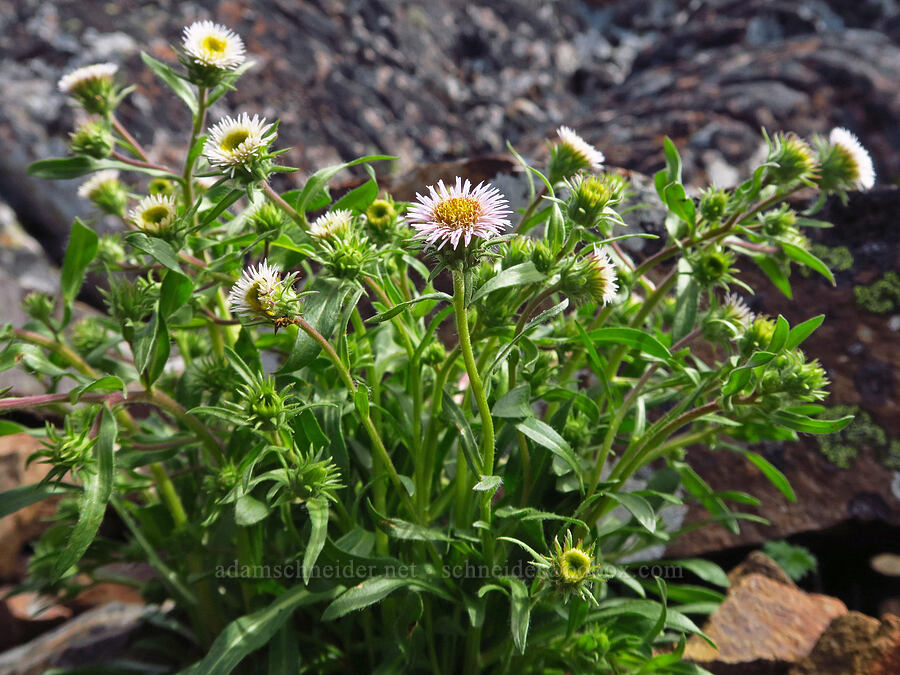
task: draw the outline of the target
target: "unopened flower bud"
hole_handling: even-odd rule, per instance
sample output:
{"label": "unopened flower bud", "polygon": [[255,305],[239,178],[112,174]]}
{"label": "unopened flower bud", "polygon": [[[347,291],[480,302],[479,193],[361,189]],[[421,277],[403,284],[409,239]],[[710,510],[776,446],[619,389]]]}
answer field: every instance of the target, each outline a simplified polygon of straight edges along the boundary
{"label": "unopened flower bud", "polygon": [[25,313],[33,319],[45,323],[49,321],[53,312],[54,302],[46,293],[35,291],[27,295],[22,301],[22,308]]}
{"label": "unopened flower bud", "polygon": [[725,283],[732,278],[732,265],[734,261],[734,255],[729,251],[722,249],[713,249],[699,254],[690,261],[695,281],[704,286],[713,286]]}
{"label": "unopened flower bud", "polygon": [[615,205],[620,202],[626,186],[626,181],[620,176],[613,174],[606,174],[600,177],[592,175],[579,174],[566,183],[571,192],[565,208],[571,221],[586,228],[590,228],[597,225],[606,207]]}
{"label": "unopened flower bud", "polygon": [[770,237],[776,238],[784,234],[796,225],[796,213],[786,205],[783,204],[778,208],[766,212],[759,217],[762,233]]}
{"label": "unopened flower bud", "polygon": [[119,172],[114,170],[104,170],[97,172],[81,185],[78,190],[78,196],[89,200],[104,212],[124,218],[128,197],[127,188],[118,180]]}
{"label": "unopened flower bud", "polygon": [[717,223],[721,221],[729,202],[728,194],[723,190],[718,190],[713,188],[709,188],[702,193],[699,206],[701,216],[710,223]]}
{"label": "unopened flower bud", "polygon": [[175,194],[175,186],[171,181],[164,178],[154,178],[149,182],[147,190],[149,195],[161,195],[166,196]]}
{"label": "unopened flower bud", "polygon": [[78,102],[88,113],[106,116],[114,110],[119,101],[119,96],[114,76],[118,69],[117,65],[110,63],[102,63],[76,69],[61,78],[58,85],[61,92],[70,96]]}
{"label": "unopened flower bud", "polygon": [[549,178],[551,183],[555,184],[586,170],[600,170],[605,160],[604,154],[585,141],[569,127],[561,126],[557,131],[559,141],[551,145],[551,155],[548,167]]}
{"label": "unopened flower bud", "polygon": [[815,177],[818,167],[818,162],[812,149],[805,141],[793,133],[784,134],[780,133],[771,139],[765,138],[770,148],[765,162],[773,165],[766,168],[766,174],[776,185],[786,185],[798,180],[808,183]]}
{"label": "unopened flower bud", "polygon": [[277,206],[267,201],[262,203],[251,211],[247,217],[249,224],[253,227],[257,234],[261,234],[279,230],[284,226],[285,222],[283,213]]}
{"label": "unopened flower bud", "polygon": [[115,147],[115,143],[111,130],[107,121],[103,119],[95,119],[82,122],[70,136],[69,149],[73,154],[86,156],[96,159],[103,159],[109,157]]}
{"label": "unopened flower bud", "polygon": [[835,191],[848,189],[867,190],[874,186],[875,172],[870,155],[860,143],[855,135],[843,128],[836,128],[831,131],[828,140],[818,139],[817,144],[821,169],[818,184],[824,191]]}

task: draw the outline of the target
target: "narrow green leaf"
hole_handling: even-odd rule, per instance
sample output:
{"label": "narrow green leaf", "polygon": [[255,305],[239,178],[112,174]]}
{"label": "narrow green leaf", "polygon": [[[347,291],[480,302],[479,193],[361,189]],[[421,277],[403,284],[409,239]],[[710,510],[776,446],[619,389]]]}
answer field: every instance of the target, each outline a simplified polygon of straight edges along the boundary
{"label": "narrow green leaf", "polygon": [[129,233],[125,238],[126,242],[131,246],[140,250],[148,255],[168,269],[177,273],[182,274],[177,258],[177,253],[168,242],[158,238],[149,236],[140,232]]}
{"label": "narrow green leaf", "polygon": [[642,526],[650,532],[656,532],[656,516],[652,507],[646,500],[639,496],[629,493],[617,493],[611,492],[606,495],[620,504],[628,510]]}
{"label": "narrow green leaf", "polygon": [[309,178],[298,196],[294,205],[298,212],[305,213],[311,209],[310,200],[316,195],[320,194],[330,180],[342,170],[362,163],[385,160],[395,160],[396,157],[384,155],[370,155],[348,162],[327,167],[316,172]]}
{"label": "narrow green leaf", "polygon": [[516,424],[516,428],[526,436],[562,459],[571,467],[577,477],[582,481],[580,465],[569,443],[550,426],[542,421],[534,417],[529,417]]}
{"label": "narrow green leaf", "polygon": [[530,387],[527,383],[518,386],[508,392],[502,397],[496,401],[492,409],[492,415],[496,417],[518,419],[534,416],[530,404]]}
{"label": "narrow green leaf", "polygon": [[505,579],[509,585],[511,614],[510,619],[514,643],[519,653],[524,653],[530,622],[530,603],[529,592],[523,581],[516,577],[506,577]]}
{"label": "narrow green leaf", "polygon": [[774,413],[772,418],[775,423],[786,428],[805,433],[822,434],[827,434],[839,431],[845,427],[855,418],[852,414],[841,418],[833,420],[813,419],[805,415],[802,415],[784,410],[779,410]]}
{"label": "narrow green leaf", "polygon": [[10,435],[20,433],[27,431],[27,428],[19,424],[8,420],[0,420],[0,436]]}
{"label": "narrow green leaf", "polygon": [[329,508],[327,499],[323,497],[314,497],[307,500],[306,505],[309,513],[311,525],[311,533],[303,559],[303,575],[304,583],[307,584],[316,562],[324,546],[327,535]]}
{"label": "narrow green leaf", "polygon": [[332,211],[339,209],[347,209],[353,211],[365,212],[368,207],[378,196],[378,187],[377,183],[374,179],[370,179],[353,189],[336,201],[330,209]]}
{"label": "narrow green leaf", "polygon": [[297,608],[332,599],[338,593],[344,589],[340,586],[322,593],[312,593],[302,586],[295,586],[280,596],[267,607],[256,612],[241,617],[229,623],[223,631],[218,635],[203,659],[185,670],[181,671],[180,675],[229,675],[245,657],[265,645],[285,623]]}
{"label": "narrow green leaf", "polygon": [[746,451],[745,455],[749,461],[757,467],[766,477],[789,501],[796,502],[796,495],[786,476],[778,469],[762,456],[752,451]]}
{"label": "narrow green leaf", "polygon": [[104,406],[101,410],[97,441],[94,446],[95,458],[95,470],[83,472],[84,478],[84,489],[79,505],[79,517],[67,545],[59,554],[54,566],[53,575],[57,580],[80,560],[94,539],[104,516],[112,490],[115,464],[114,451],[117,433],[116,421],[109,409]]}
{"label": "narrow green leaf", "polygon": [[0,493],[0,518],[5,517],[35,503],[53,496],[66,493],[72,489],[53,483],[40,483],[36,484],[20,486]]}
{"label": "narrow green leaf", "polygon": [[113,376],[105,376],[84,385],[78,386],[71,390],[69,400],[73,405],[79,401],[84,394],[93,393],[97,394],[110,393],[116,391],[120,391],[125,392],[125,384],[119,377]]}
{"label": "narrow green leaf", "polygon": [[342,617],[351,612],[359,610],[378,602],[400,588],[408,587],[413,590],[423,590],[431,592],[444,598],[448,597],[444,591],[437,586],[425,580],[416,578],[398,578],[381,576],[369,578],[346,591],[326,608],[322,616],[322,620],[328,621]]}
{"label": "narrow green leaf", "polygon": [[474,435],[468,422],[462,410],[454,400],[446,391],[442,391],[442,405],[441,412],[445,419],[457,428],[460,433],[458,443],[473,474],[479,474],[482,468]]}
{"label": "narrow green leaf", "polygon": [[159,311],[162,316],[167,319],[176,311],[186,304],[190,298],[193,290],[193,284],[188,276],[174,271],[169,271],[164,278],[160,288]]}
{"label": "narrow green leaf", "polygon": [[61,289],[67,316],[69,315],[70,308],[82,285],[87,267],[94,258],[97,252],[99,239],[96,233],[76,218],[72,227],[69,241],[64,257],[60,278]]}
{"label": "narrow green leaf", "polygon": [[501,289],[543,281],[547,276],[537,270],[533,263],[529,261],[508,268],[491,278],[474,292],[471,302],[473,303],[492,292]]}
{"label": "narrow green leaf", "polygon": [[248,494],[244,494],[235,501],[235,523],[240,526],[245,527],[253,525],[265,519],[269,513],[269,509],[267,505]]}
{"label": "narrow green leaf", "polygon": [[664,153],[666,162],[667,178],[670,183],[682,183],[682,162],[677,148],[672,140],[668,136],[664,140]]}
{"label": "narrow green leaf", "polygon": [[196,115],[198,111],[198,102],[196,97],[190,84],[179,76],[173,69],[142,51],[141,56],[142,60],[187,106],[192,114]]}
{"label": "narrow green leaf", "polygon": [[668,561],[666,564],[681,566],[693,573],[706,582],[722,587],[730,587],[730,582],[725,572],[716,563],[701,559],[681,559]]}
{"label": "narrow green leaf", "polygon": [[792,291],[790,283],[777,261],[766,255],[752,256],[752,258],[757,265],[769,279],[788,299],[792,299]]}
{"label": "narrow green leaf", "polygon": [[202,228],[214,222],[222,213],[239,199],[245,195],[246,191],[242,189],[233,189],[219,200],[214,207],[204,212],[202,218],[199,223],[198,227]]}
{"label": "narrow green leaf", "polygon": [[676,301],[676,306],[672,329],[672,343],[677,342],[688,335],[695,326],[699,301],[700,287],[692,277],[688,277],[690,280],[678,295]]}
{"label": "narrow green leaf", "polygon": [[624,327],[615,327],[613,328],[603,328],[591,331],[588,335],[592,342],[597,343],[624,345],[638,349],[642,352],[660,359],[666,360],[671,358],[671,354],[667,348],[654,337],[640,330]]}
{"label": "narrow green leaf", "polygon": [[786,255],[795,261],[817,272],[823,276],[834,286],[836,281],[831,271],[824,262],[811,253],[800,247],[794,244],[786,242],[782,242],[781,246]]}
{"label": "narrow green leaf", "polygon": [[[343,302],[351,291],[350,287],[338,280],[322,278],[316,280],[315,286],[318,293],[308,298],[304,318],[320,333],[328,340],[334,331],[341,313]],[[283,373],[296,371],[312,362],[321,351],[321,345],[299,329],[290,354],[278,372]]]}
{"label": "narrow green leaf", "polygon": [[805,321],[791,329],[785,348],[790,350],[796,348],[806,340],[824,321],[826,315],[822,314]]}
{"label": "narrow green leaf", "polygon": [[481,491],[493,493],[502,483],[502,479],[500,476],[492,475],[488,476],[482,475],[478,483],[473,487],[473,491]]}
{"label": "narrow green leaf", "polygon": [[768,352],[775,353],[779,352],[787,341],[790,331],[790,327],[787,321],[783,316],[779,314],[773,334],[767,349]]}
{"label": "narrow green leaf", "polygon": [[433,300],[437,300],[452,301],[452,296],[441,292],[436,292],[423,295],[408,301],[397,304],[385,311],[377,314],[368,319],[369,323],[379,323],[389,320],[404,311],[411,306],[424,301]]}

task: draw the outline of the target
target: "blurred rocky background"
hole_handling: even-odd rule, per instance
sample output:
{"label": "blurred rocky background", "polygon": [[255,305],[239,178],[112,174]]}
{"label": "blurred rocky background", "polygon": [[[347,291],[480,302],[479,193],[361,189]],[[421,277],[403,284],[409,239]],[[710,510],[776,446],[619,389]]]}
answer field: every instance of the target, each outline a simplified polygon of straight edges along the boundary
{"label": "blurred rocky background", "polygon": [[[848,607],[872,614],[900,606],[900,439],[900,221],[900,4],[895,0],[576,0],[414,1],[394,0],[231,0],[187,2],[0,0],[0,320],[18,322],[17,302],[28,290],[50,290],[73,216],[91,217],[89,207],[75,196],[77,182],[51,183],[26,177],[26,166],[36,159],[63,155],[75,115],[55,86],[61,74],[96,61],[115,61],[137,89],[120,108],[120,117],[157,160],[176,163],[188,130],[188,113],[140,62],[140,49],[171,64],[183,25],[206,18],[228,25],[242,36],[257,66],[241,80],[239,91],[213,107],[211,119],[241,110],[280,120],[279,147],[292,147],[284,160],[301,171],[283,178],[282,188],[296,187],[314,169],[376,151],[400,156],[391,168],[378,167],[400,198],[437,176],[459,173],[496,180],[514,192],[517,171],[504,152],[507,140],[530,159],[544,160],[547,139],[559,124],[571,125],[606,154],[609,164],[633,172],[637,183],[662,165],[662,138],[672,136],[682,153],[688,182],[726,187],[739,181],[760,146],[760,128],[795,131],[805,137],[841,125],[853,130],[873,155],[879,186],[870,193],[852,195],[848,206],[831,201],[820,216],[837,227],[815,232],[815,252],[837,269],[837,287],[817,278],[794,275],[794,303],[749,269],[747,278],[758,292],[751,302],[753,310],[784,314],[793,323],[823,312],[829,317],[807,348],[822,360],[834,382],[829,404],[859,413],[857,422],[838,436],[754,448],[786,473],[798,493],[798,503],[788,503],[752,466],[736,466],[734,458],[692,449],[691,460],[716,490],[741,489],[760,496],[763,505],[749,510],[770,519],[772,526],[746,524],[738,537],[717,526],[695,529],[668,549],[671,556],[711,555],[730,566],[766,539],[789,537],[810,547],[821,561],[807,588],[840,596]],[[30,445],[2,445],[13,484]],[[14,581],[22,563],[7,555],[0,577]],[[687,526],[704,518],[702,509],[692,507],[680,515]],[[33,384],[21,380],[15,387],[25,394]],[[637,212],[649,223],[654,211]]]}

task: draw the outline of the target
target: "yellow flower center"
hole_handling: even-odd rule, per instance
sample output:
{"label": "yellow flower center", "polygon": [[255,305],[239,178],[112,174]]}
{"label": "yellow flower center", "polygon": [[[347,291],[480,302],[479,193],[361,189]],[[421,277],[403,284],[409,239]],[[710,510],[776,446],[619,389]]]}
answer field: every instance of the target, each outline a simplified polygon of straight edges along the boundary
{"label": "yellow flower center", "polygon": [[209,35],[203,39],[202,46],[204,49],[212,54],[223,54],[227,45],[226,41],[215,36]]}
{"label": "yellow flower center", "polygon": [[453,229],[465,229],[475,224],[482,215],[482,209],[478,200],[470,197],[455,197],[441,202],[434,207],[433,214],[434,219],[444,225]]}
{"label": "yellow flower center", "polygon": [[271,316],[272,314],[272,300],[270,296],[271,289],[264,289],[262,281],[257,281],[246,291],[245,301],[254,311]]}
{"label": "yellow flower center", "polygon": [[584,580],[590,572],[591,566],[591,558],[583,551],[577,548],[572,548],[565,551],[559,559],[559,573],[563,580],[568,583],[578,583]]}
{"label": "yellow flower center", "polygon": [[170,209],[166,206],[162,205],[158,205],[145,209],[141,217],[143,221],[150,224],[160,224],[170,216]]}
{"label": "yellow flower center", "polygon": [[229,133],[221,142],[221,148],[229,152],[233,152],[249,137],[250,133],[245,129],[236,129]]}

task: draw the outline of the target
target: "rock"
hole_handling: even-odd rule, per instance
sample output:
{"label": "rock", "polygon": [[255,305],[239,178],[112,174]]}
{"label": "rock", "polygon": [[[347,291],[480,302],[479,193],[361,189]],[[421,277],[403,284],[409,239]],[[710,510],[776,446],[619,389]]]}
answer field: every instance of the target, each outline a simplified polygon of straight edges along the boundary
{"label": "rock", "polygon": [[[0,579],[9,580],[16,580],[20,577],[22,564],[20,555],[23,545],[43,532],[47,526],[45,520],[54,514],[56,499],[48,499],[24,508],[0,520],[0,540],[3,544],[0,548]],[[26,434],[14,434],[0,437],[0,492],[24,485],[38,482],[46,475],[47,466],[39,463],[33,463],[26,468],[24,460],[41,446],[40,441]]]}
{"label": "rock", "polygon": [[149,609],[141,605],[116,603],[110,603],[88,611],[27,643],[0,654],[0,672],[4,675],[39,675],[49,668],[87,668],[94,664],[107,662],[121,655],[130,638],[142,626],[142,618]]}
{"label": "rock", "polygon": [[789,671],[789,675],[896,675],[900,670],[900,617],[886,614],[881,621],[857,612],[850,612],[833,620],[822,634],[811,653]]}
{"label": "rock", "polygon": [[806,656],[834,617],[845,614],[848,610],[842,601],[826,596],[810,594],[761,574],[751,573],[738,579],[736,584],[729,589],[726,599],[711,617],[703,630],[718,645],[718,652],[698,636],[691,636],[686,647],[685,658],[719,675],[784,673],[790,665]]}
{"label": "rock", "polygon": [[740,580],[752,574],[762,575],[787,586],[796,588],[796,584],[773,559],[761,551],[752,551],[744,561],[727,574],[732,586],[737,585]]}

